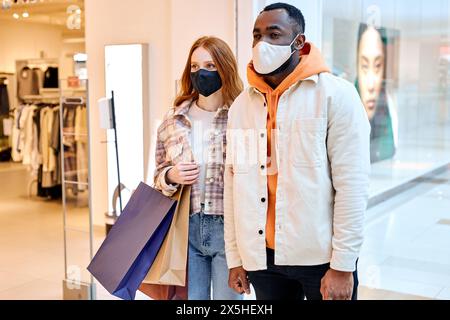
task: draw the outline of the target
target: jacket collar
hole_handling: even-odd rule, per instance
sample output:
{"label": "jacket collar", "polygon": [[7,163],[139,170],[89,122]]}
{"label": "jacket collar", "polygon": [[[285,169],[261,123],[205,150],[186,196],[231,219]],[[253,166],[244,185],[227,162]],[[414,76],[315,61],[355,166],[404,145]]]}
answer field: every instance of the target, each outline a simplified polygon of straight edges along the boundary
{"label": "jacket collar", "polygon": [[[291,88],[295,86],[304,81],[310,81],[315,83],[316,84],[318,83],[319,79],[319,75],[315,74],[315,75],[310,76],[304,79],[302,79],[298,81],[289,88]],[[249,88],[251,91],[260,93],[260,92],[256,87],[252,86],[249,87]]]}
{"label": "jacket collar", "polygon": [[[173,115],[174,116],[185,116],[187,117],[190,107],[192,106],[193,100],[188,100],[184,102],[179,106],[174,108]],[[218,109],[217,114],[221,113],[223,111],[227,111],[229,110],[229,106],[226,106],[226,105]]]}

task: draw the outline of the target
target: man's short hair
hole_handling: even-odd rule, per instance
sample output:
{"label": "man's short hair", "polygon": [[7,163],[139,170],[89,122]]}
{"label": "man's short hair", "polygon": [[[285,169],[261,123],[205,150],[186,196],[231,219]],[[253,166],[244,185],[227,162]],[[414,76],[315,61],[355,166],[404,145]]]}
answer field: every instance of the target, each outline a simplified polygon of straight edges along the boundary
{"label": "man's short hair", "polygon": [[275,3],[265,7],[262,12],[272,11],[273,10],[282,9],[286,10],[293,23],[296,25],[294,31],[297,34],[302,33],[302,35],[305,31],[305,20],[303,15],[301,11],[297,8],[296,7],[286,3]]}

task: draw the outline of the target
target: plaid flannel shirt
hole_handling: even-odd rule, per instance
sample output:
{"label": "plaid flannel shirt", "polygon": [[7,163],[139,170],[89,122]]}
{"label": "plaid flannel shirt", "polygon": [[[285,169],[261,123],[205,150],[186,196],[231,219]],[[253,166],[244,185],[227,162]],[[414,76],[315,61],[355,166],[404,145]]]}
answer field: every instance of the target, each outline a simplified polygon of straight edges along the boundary
{"label": "plaid flannel shirt", "polygon": [[[177,191],[179,186],[167,183],[166,178],[166,173],[179,162],[188,162],[195,161],[192,150],[190,137],[192,125],[188,117],[188,113],[193,101],[187,101],[178,107],[174,107],[169,110],[158,130],[157,136],[156,155],[156,169],[154,175],[155,188],[159,190],[167,196],[171,196]],[[202,211],[202,197],[199,185],[201,183],[205,183],[205,194],[204,213],[212,215],[223,215],[224,169],[226,157],[225,153],[226,149],[226,134],[229,106],[224,106],[217,111],[213,123],[213,131],[209,138],[210,142],[208,148],[208,161],[206,165],[205,181],[198,181],[192,186],[191,193],[191,214],[195,214]]]}

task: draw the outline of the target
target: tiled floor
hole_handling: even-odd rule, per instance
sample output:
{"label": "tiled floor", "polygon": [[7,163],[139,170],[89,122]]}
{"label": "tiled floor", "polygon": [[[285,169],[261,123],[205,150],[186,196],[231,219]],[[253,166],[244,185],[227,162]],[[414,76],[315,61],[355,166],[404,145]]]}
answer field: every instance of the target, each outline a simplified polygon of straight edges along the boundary
{"label": "tiled floor", "polygon": [[[359,265],[360,283],[360,299],[450,299],[450,173],[446,173],[433,180],[419,185],[398,196],[371,209],[367,212],[366,239],[362,251]],[[0,299],[62,299],[62,281],[64,277],[64,242],[62,208],[58,202],[27,198],[25,187],[27,179],[27,172],[19,166],[0,167],[0,250],[1,254],[0,269]],[[87,272],[83,271],[88,263],[88,238],[85,232],[87,215],[86,200],[82,195],[77,201],[71,200],[70,223],[75,232],[68,235],[68,262],[72,265],[78,265],[83,279],[89,279]],[[115,299],[99,286],[97,290],[97,299]],[[95,232],[95,249],[99,246],[103,238],[103,228]],[[138,293],[138,299],[147,299],[144,295]]]}
{"label": "tiled floor", "polygon": [[444,299],[449,299],[450,277],[450,226],[447,222],[450,218],[450,173],[446,172],[430,181],[424,182],[402,194],[369,210],[367,214],[366,233],[366,239],[362,249],[359,267],[362,286],[376,289],[387,290],[399,293],[417,295],[425,298]]}

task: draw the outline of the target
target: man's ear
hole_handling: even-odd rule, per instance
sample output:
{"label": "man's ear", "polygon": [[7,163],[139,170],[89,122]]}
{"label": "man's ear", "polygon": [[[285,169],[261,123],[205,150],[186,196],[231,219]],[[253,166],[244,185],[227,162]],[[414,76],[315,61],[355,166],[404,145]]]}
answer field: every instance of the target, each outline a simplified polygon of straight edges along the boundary
{"label": "man's ear", "polygon": [[296,39],[294,43],[293,43],[295,50],[296,50],[300,52],[303,48],[305,43],[305,39],[304,35],[299,35]]}
{"label": "man's ear", "polygon": [[297,49],[297,50],[301,51],[303,48],[306,42],[306,38],[304,34],[300,34],[302,35],[298,36],[296,42],[295,40],[295,45]]}

